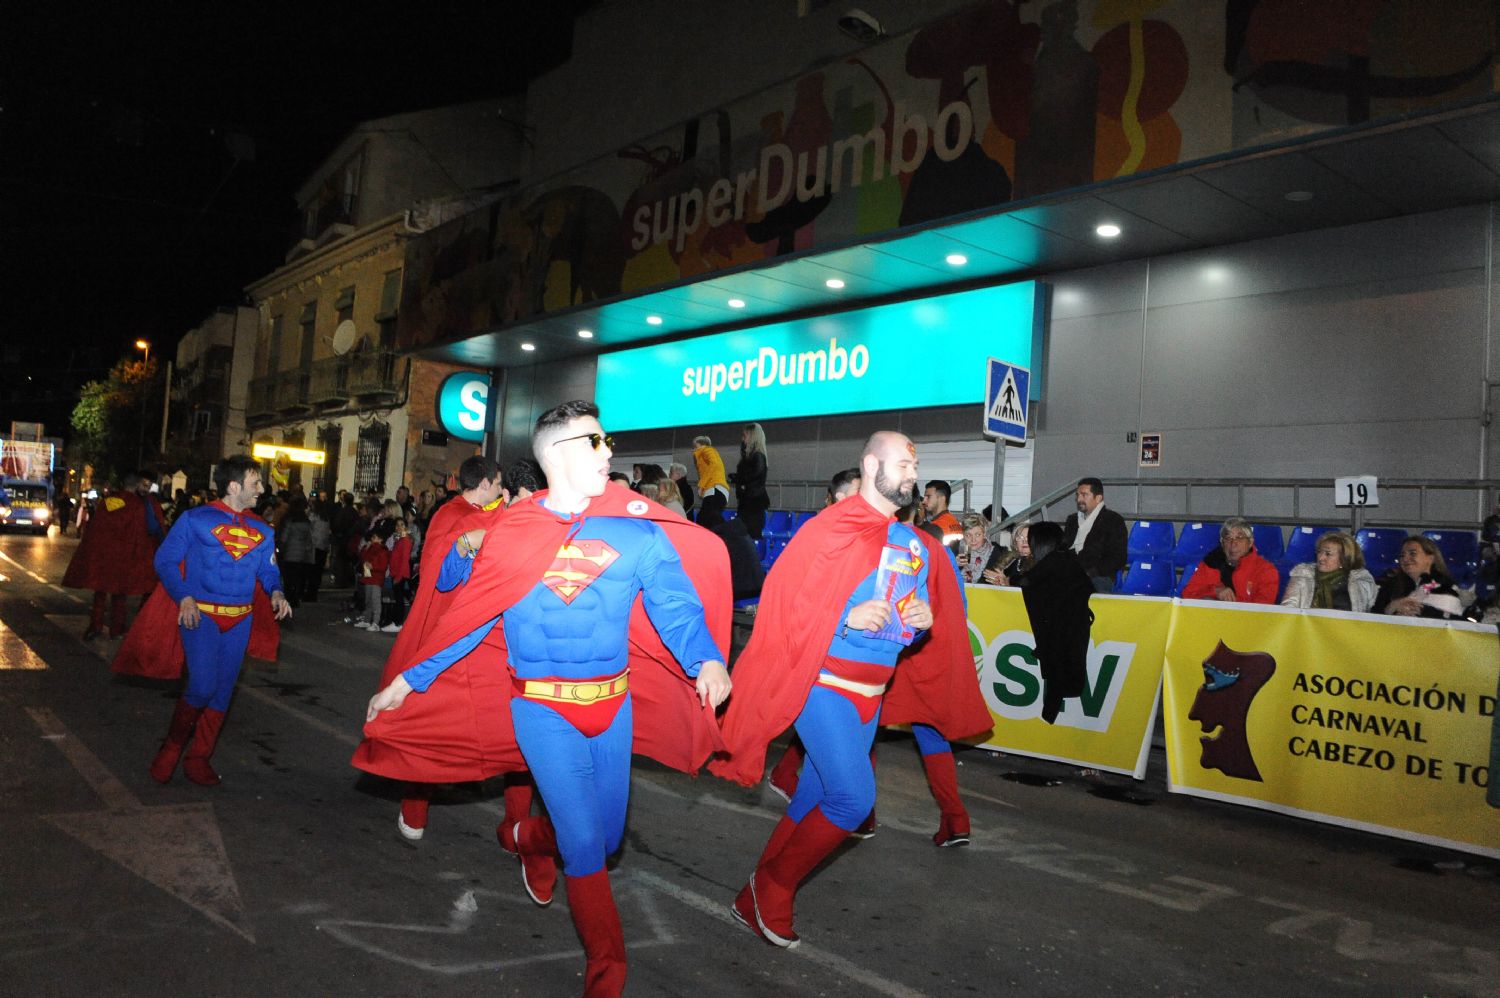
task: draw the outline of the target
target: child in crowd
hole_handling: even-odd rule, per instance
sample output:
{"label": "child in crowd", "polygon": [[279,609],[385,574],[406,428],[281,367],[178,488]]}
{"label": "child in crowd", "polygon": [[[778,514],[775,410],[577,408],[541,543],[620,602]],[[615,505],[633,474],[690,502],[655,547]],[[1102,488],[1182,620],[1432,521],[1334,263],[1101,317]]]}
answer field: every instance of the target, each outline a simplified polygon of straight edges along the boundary
{"label": "child in crowd", "polygon": [[390,554],[385,542],[391,535],[393,527],[390,521],[382,521],[365,533],[365,542],[360,552],[359,584],[364,595],[364,607],[362,617],[354,625],[369,630],[378,630],[381,610],[381,594],[390,562]]}
{"label": "child in crowd", "polygon": [[380,630],[390,633],[400,632],[404,622],[411,598],[411,571],[412,541],[405,518],[396,518],[390,522],[394,529],[394,542],[390,550],[389,563],[387,574],[391,581],[393,600],[390,621]]}

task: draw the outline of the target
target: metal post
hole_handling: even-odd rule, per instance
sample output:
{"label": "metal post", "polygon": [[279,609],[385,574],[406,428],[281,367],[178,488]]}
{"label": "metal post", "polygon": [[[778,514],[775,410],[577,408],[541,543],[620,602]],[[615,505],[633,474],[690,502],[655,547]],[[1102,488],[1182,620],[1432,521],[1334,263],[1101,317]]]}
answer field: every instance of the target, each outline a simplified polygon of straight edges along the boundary
{"label": "metal post", "polygon": [[169,360],[166,367],[166,375],[163,404],[162,426],[159,451],[164,455],[167,440],[170,404],[170,396],[173,368],[173,362]]}
{"label": "metal post", "polygon": [[1007,444],[1005,440],[997,437],[994,441],[994,453],[992,475],[992,508],[993,522],[999,522],[1001,518],[1001,511],[1004,507],[1003,498],[1005,455]]}

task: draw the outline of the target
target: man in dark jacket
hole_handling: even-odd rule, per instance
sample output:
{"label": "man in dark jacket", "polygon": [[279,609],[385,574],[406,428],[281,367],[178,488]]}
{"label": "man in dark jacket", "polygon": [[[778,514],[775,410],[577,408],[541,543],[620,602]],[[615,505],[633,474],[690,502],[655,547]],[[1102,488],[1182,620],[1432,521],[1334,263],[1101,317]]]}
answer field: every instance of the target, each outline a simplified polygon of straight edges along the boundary
{"label": "man in dark jacket", "polygon": [[1079,512],[1069,516],[1064,525],[1063,546],[1072,549],[1090,579],[1096,592],[1113,593],[1116,574],[1127,565],[1127,530],[1123,517],[1105,507],[1103,483],[1097,478],[1080,479],[1074,498]]}

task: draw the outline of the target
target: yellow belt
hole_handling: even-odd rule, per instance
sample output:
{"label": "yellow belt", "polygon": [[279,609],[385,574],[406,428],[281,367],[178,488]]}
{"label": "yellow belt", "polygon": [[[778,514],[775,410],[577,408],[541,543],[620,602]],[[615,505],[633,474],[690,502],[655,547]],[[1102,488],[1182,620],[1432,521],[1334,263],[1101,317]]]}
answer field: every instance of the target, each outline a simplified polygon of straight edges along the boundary
{"label": "yellow belt", "polygon": [[528,699],[543,701],[591,703],[622,696],[628,691],[628,669],[618,675],[607,680],[599,681],[525,680],[521,683],[521,694]]}
{"label": "yellow belt", "polygon": [[240,616],[251,612],[252,604],[236,605],[222,605],[194,600],[200,612],[212,615],[231,617]]}
{"label": "yellow belt", "polygon": [[839,688],[871,698],[881,696],[887,687],[883,684],[879,685],[863,683],[843,678],[836,675],[824,673],[818,676],[816,682],[822,685]]}

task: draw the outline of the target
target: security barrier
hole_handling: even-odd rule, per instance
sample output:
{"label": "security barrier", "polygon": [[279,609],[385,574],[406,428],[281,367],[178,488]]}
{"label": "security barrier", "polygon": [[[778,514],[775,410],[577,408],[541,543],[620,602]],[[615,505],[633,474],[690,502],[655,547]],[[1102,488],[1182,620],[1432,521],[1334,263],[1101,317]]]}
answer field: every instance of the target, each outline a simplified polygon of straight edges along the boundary
{"label": "security barrier", "polygon": [[1040,720],[1041,684],[1022,598],[1017,590],[969,587],[969,624],[980,684],[997,725],[983,747],[1143,777],[1157,703],[1161,695],[1170,791],[1225,801],[1500,858],[1500,814],[1486,805],[1497,668],[1495,632],[1481,625],[1138,597],[1102,596],[1091,601],[1096,615],[1086,696],[1066,703],[1054,726]]}

